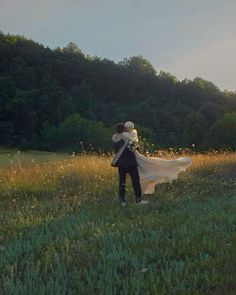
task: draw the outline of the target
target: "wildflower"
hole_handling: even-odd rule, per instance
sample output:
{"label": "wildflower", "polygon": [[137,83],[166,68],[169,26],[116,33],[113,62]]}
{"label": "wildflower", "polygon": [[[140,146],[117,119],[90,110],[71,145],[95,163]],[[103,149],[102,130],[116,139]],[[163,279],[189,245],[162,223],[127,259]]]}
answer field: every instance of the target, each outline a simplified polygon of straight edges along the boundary
{"label": "wildflower", "polygon": [[141,273],[142,271],[143,273],[148,271],[150,269],[146,268],[141,269]]}
{"label": "wildflower", "polygon": [[127,146],[128,149],[132,151],[134,148],[134,141],[131,139],[129,139]]}

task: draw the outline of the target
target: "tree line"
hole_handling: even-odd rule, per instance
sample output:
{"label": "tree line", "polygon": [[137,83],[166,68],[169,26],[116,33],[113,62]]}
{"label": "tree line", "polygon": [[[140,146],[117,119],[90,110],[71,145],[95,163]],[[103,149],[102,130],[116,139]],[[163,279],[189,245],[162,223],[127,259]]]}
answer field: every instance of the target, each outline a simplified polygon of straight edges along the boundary
{"label": "tree line", "polygon": [[75,43],[70,43],[64,48],[51,49],[22,36],[0,33],[0,145],[7,146],[34,149],[51,150],[79,151],[84,150],[109,151],[112,131],[115,123],[130,120],[135,122],[142,137],[154,144],[155,148],[180,147],[189,147],[194,145],[197,150],[226,148],[236,150],[236,92],[222,91],[212,83],[198,77],[192,80],[187,79],[180,81],[171,74],[161,71],[158,74],[149,61],[141,56],[134,56],[117,63],[108,59],[84,54]]}

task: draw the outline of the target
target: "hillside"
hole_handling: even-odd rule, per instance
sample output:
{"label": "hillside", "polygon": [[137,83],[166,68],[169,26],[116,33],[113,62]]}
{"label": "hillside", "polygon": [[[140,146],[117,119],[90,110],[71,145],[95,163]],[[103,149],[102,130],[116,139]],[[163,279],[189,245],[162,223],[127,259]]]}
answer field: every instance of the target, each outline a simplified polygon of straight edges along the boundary
{"label": "hillside", "polygon": [[221,91],[212,83],[199,78],[188,80],[179,81],[171,74],[161,71],[157,73],[149,61],[141,56],[130,57],[118,63],[104,58],[92,57],[85,54],[73,43],[69,43],[67,47],[52,50],[24,37],[0,33],[0,141],[1,145],[26,148],[34,148],[48,150],[74,150],[89,149],[93,146],[97,150],[109,150],[112,128],[115,123],[126,120],[133,120],[139,128],[141,135],[154,143],[156,148],[165,147],[174,147],[195,145],[197,149],[219,148],[236,149],[236,92]]}

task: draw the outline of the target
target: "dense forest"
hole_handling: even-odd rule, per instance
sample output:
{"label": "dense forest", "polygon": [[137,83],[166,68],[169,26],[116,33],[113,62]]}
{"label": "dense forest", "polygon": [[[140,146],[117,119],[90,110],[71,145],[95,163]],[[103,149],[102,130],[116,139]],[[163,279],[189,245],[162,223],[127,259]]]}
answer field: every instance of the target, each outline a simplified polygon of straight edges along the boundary
{"label": "dense forest", "polygon": [[178,147],[190,147],[194,144],[196,149],[202,150],[216,148],[236,149],[236,92],[221,91],[211,82],[198,78],[180,81],[170,74],[162,71],[156,72],[148,60],[141,56],[134,56],[117,63],[108,59],[84,54],[75,43],[70,43],[64,48],[51,49],[21,36],[0,33],[0,145],[22,148],[52,150],[78,151],[92,149],[106,151],[110,149],[111,134],[116,123],[131,120],[135,122],[141,136],[149,142],[153,143],[155,148]]}

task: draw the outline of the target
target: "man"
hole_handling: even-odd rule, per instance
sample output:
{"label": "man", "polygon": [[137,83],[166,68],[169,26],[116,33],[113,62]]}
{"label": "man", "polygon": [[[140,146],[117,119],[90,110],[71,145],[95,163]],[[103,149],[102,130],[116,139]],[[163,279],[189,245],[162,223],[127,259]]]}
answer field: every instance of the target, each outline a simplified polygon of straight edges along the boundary
{"label": "man", "polygon": [[118,167],[119,179],[119,199],[122,206],[125,206],[125,195],[126,177],[128,173],[131,178],[132,183],[135,193],[135,199],[137,204],[146,204],[149,202],[142,200],[142,195],[139,176],[135,154],[132,150],[129,138],[126,138],[123,133],[126,131],[123,123],[116,124],[116,134],[113,135],[112,139],[113,143],[113,147],[117,155],[113,158],[112,166]]}

